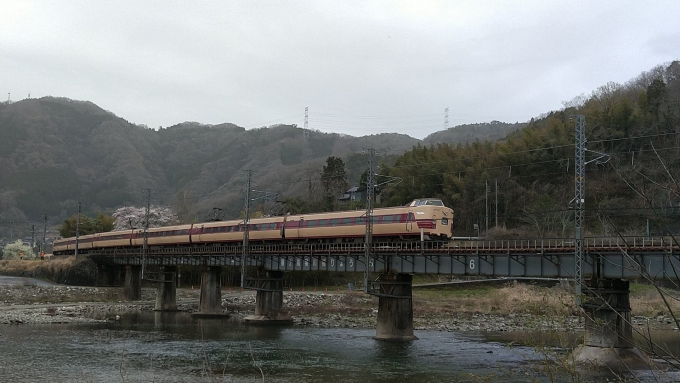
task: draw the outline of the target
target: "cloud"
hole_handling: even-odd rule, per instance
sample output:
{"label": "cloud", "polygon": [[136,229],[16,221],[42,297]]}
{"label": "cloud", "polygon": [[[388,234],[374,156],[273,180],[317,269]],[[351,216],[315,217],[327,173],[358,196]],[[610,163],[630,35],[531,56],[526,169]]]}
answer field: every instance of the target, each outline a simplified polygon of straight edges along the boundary
{"label": "cloud", "polygon": [[678,58],[680,29],[674,18],[680,11],[680,2],[663,3],[566,1],[486,2],[475,1],[321,2],[228,1],[168,2],[13,1],[1,0],[0,33],[4,38],[0,50],[0,92],[11,93],[16,100],[31,91],[33,96],[52,95],[92,101],[130,121],[155,127],[189,120],[215,124],[229,121],[248,128],[277,123],[303,123],[305,107],[309,107],[310,128],[359,135],[394,131],[421,138],[444,127],[444,108],[450,108],[449,125],[496,120],[515,122],[561,107],[561,102],[610,81],[622,82],[656,65]]}

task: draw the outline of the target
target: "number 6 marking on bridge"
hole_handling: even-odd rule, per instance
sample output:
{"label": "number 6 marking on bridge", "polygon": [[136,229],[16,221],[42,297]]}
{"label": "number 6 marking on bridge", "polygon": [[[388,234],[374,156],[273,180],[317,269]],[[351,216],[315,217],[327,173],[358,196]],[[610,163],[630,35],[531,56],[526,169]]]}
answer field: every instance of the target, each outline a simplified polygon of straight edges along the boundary
{"label": "number 6 marking on bridge", "polygon": [[475,264],[474,259],[472,260],[470,260],[469,264],[470,270],[474,270],[475,266]]}

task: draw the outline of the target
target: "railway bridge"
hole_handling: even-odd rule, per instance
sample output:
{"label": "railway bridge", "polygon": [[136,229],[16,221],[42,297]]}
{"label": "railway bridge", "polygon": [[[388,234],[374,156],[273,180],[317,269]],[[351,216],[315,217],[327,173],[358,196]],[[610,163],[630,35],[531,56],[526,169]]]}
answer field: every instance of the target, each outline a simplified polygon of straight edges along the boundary
{"label": "railway bridge", "polygon": [[[245,276],[242,288],[257,290],[255,315],[247,318],[247,322],[287,322],[291,320],[283,314],[283,271],[367,272],[372,275],[364,289],[366,293],[379,297],[376,339],[413,339],[412,274],[437,274],[455,276],[565,278],[582,287],[583,296],[575,296],[586,312],[586,331],[583,348],[586,359],[611,358],[633,362],[639,359],[632,342],[632,328],[630,324],[629,280],[636,279],[651,281],[680,281],[680,246],[670,237],[591,237],[582,239],[581,280],[575,280],[577,261],[575,254],[576,246],[574,239],[501,240],[492,241],[475,239],[435,242],[417,242],[374,243],[367,252],[363,243],[334,243],[250,244],[245,252],[241,244],[227,245],[223,244],[165,247],[92,249],[87,252],[99,266],[100,280],[105,283],[115,268],[125,267],[124,290],[129,299],[140,299],[142,278],[158,282],[157,310],[175,310],[175,274],[179,265],[203,266],[199,316],[222,315],[220,276],[222,266],[237,266],[244,270],[257,269],[257,275]],[[602,356],[602,350],[607,350],[615,354]]]}

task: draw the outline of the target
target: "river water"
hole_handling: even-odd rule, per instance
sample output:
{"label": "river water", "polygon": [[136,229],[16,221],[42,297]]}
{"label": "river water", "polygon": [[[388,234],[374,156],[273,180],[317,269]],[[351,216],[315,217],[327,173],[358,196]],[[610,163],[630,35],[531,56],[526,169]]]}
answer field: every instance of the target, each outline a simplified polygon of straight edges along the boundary
{"label": "river water", "polygon": [[506,334],[467,335],[434,331],[416,331],[419,340],[410,342],[387,342],[374,340],[375,330],[338,328],[334,329],[306,327],[262,327],[245,325],[235,320],[193,319],[186,313],[138,312],[120,315],[120,319],[93,325],[40,325],[0,326],[0,382],[321,382],[476,382],[485,381],[528,382],[571,381],[567,373],[550,377],[556,368],[545,359],[564,350],[551,347],[537,351],[532,347],[516,345],[523,341]]}

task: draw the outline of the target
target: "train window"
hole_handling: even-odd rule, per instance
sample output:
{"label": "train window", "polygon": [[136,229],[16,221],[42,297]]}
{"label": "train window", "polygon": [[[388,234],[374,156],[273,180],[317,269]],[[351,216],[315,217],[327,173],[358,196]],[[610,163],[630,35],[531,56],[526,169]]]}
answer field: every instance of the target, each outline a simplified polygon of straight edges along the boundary
{"label": "train window", "polygon": [[226,226],[223,226],[219,228],[219,232],[223,232],[222,233],[226,232],[227,228]]}
{"label": "train window", "polygon": [[387,216],[382,216],[382,223],[392,223],[393,221],[393,216],[391,215],[385,215]]}
{"label": "train window", "polygon": [[357,217],[354,222],[355,224],[360,225],[365,224],[365,217]]}
{"label": "train window", "polygon": [[338,226],[340,221],[340,219],[331,219],[330,222],[330,226]]}
{"label": "train window", "polygon": [[352,222],[352,218],[342,218],[341,225],[350,225]]}
{"label": "train window", "polygon": [[328,226],[328,219],[322,219],[318,221],[318,226],[323,227]]}
{"label": "train window", "polygon": [[381,216],[373,216],[372,219],[371,219],[373,223],[378,223],[380,219]]}
{"label": "train window", "polygon": [[306,221],[306,225],[304,226],[309,227],[313,227],[317,226],[317,221],[315,220],[308,220],[310,221]]}
{"label": "train window", "polygon": [[275,223],[270,223],[269,225],[269,229],[271,230],[275,230],[277,228],[277,224]]}

